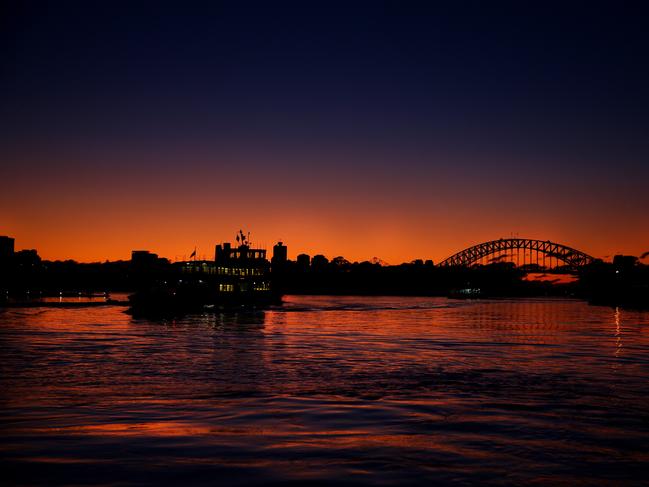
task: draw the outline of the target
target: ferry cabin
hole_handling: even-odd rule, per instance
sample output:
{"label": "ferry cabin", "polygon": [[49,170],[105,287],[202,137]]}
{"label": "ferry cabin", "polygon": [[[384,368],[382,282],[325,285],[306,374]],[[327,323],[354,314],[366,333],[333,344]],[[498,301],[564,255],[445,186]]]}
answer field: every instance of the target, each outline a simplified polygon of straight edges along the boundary
{"label": "ferry cabin", "polygon": [[234,248],[228,243],[216,245],[214,261],[203,260],[199,261],[190,261],[181,263],[181,270],[182,274],[214,283],[217,292],[226,294],[233,293],[246,293],[269,292],[270,288],[269,276],[270,264],[266,257],[266,249],[251,248],[244,244]]}

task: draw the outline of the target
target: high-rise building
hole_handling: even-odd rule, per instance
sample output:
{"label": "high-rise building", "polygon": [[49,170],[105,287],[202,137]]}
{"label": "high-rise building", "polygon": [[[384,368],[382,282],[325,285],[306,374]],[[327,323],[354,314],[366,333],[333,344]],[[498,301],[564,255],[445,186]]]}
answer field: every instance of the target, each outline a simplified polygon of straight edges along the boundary
{"label": "high-rise building", "polygon": [[281,266],[287,263],[287,248],[280,240],[273,248],[273,255],[271,260],[272,266]]}
{"label": "high-rise building", "polygon": [[0,261],[6,261],[12,258],[14,254],[14,239],[10,237],[6,236],[0,236]]}

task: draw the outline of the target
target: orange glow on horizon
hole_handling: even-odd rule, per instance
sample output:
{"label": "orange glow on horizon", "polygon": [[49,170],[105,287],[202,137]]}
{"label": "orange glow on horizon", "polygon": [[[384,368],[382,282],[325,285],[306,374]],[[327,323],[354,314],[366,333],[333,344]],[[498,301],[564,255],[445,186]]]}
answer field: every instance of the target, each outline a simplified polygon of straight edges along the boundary
{"label": "orange glow on horizon", "polygon": [[[146,249],[173,260],[186,259],[196,246],[199,257],[213,258],[215,244],[225,241],[234,242],[234,234],[240,227],[250,231],[253,244],[272,250],[272,246],[281,239],[288,247],[290,258],[295,259],[298,253],[323,254],[329,258],[341,255],[352,261],[362,261],[378,257],[392,265],[417,259],[432,259],[437,262],[466,247],[485,241],[510,236],[506,221],[496,227],[489,221],[479,220],[462,228],[443,215],[422,220],[417,214],[401,217],[397,214],[378,220],[359,214],[349,216],[343,221],[338,221],[336,212],[316,214],[297,211],[280,216],[252,210],[227,216],[221,224],[211,224],[210,212],[187,209],[187,216],[151,214],[141,220],[124,216],[128,208],[116,208],[109,214],[86,214],[80,210],[75,218],[73,210],[61,210],[66,216],[58,218],[46,210],[28,220],[15,221],[0,226],[0,234],[16,238],[16,249],[35,248],[45,260],[73,259],[82,262],[130,259],[131,250]],[[646,251],[649,234],[646,228],[618,236],[609,233],[605,238],[591,239],[586,231],[565,232],[551,226],[530,224],[528,230],[516,232],[521,237],[547,239],[568,245],[605,260],[618,253],[639,255]]]}
{"label": "orange glow on horizon", "polygon": [[130,259],[131,250],[146,249],[175,261],[188,257],[196,245],[200,257],[212,258],[215,244],[233,239],[240,228],[251,232],[252,243],[269,249],[280,239],[288,246],[290,259],[300,253],[323,254],[330,259],[340,255],[353,262],[377,257],[393,265],[421,258],[439,261],[473,244],[513,236],[555,241],[607,260],[617,253],[640,255],[649,249],[649,227],[641,201],[644,194],[603,182],[575,189],[570,182],[555,182],[552,196],[542,182],[531,186],[501,177],[487,182],[480,170],[469,176],[450,163],[435,171],[421,167],[406,174],[392,162],[373,169],[367,154],[353,169],[345,169],[343,163],[313,166],[248,155],[254,166],[237,159],[224,159],[213,166],[196,162],[209,159],[209,154],[185,156],[197,169],[179,170],[171,163],[183,155],[179,153],[157,165],[151,162],[145,167],[136,167],[134,157],[121,159],[116,155],[93,161],[93,165],[35,154],[48,162],[37,179],[29,170],[31,159],[26,155],[15,157],[24,169],[0,175],[12,183],[0,192],[0,234],[16,238],[16,249],[34,248],[47,260],[73,259],[82,262]]}
{"label": "orange glow on horizon", "polygon": [[[483,241],[509,237],[509,233],[492,231],[485,225],[475,224],[472,228],[438,235],[436,230],[421,228],[414,240],[406,228],[416,228],[416,219],[393,219],[387,222],[359,221],[360,236],[348,238],[355,220],[336,226],[331,225],[331,218],[324,218],[321,227],[316,221],[307,222],[296,214],[289,224],[275,225],[271,222],[264,222],[263,218],[249,219],[255,224],[241,227],[250,230],[253,245],[268,249],[270,255],[274,244],[281,239],[288,246],[289,258],[294,259],[302,252],[310,255],[323,254],[330,259],[340,254],[351,261],[363,261],[377,257],[392,265],[419,259],[431,259],[436,263],[458,251]],[[129,260],[132,249],[147,249],[173,261],[186,259],[196,246],[198,258],[213,259],[215,244],[223,242],[235,243],[234,234],[241,226],[232,221],[226,228],[201,228],[202,216],[183,218],[175,222],[153,217],[142,223],[130,221],[120,223],[114,222],[95,221],[88,225],[59,224],[54,232],[47,226],[36,228],[21,224],[0,227],[0,235],[8,235],[16,238],[16,250],[35,247],[43,259],[50,260],[72,259],[81,262],[96,262],[108,260]],[[622,246],[615,238],[593,241],[584,236],[580,238],[556,236],[553,232],[520,232],[520,236],[547,239],[574,247],[598,258],[609,260],[617,253],[639,255],[646,250],[641,243],[628,241]]]}

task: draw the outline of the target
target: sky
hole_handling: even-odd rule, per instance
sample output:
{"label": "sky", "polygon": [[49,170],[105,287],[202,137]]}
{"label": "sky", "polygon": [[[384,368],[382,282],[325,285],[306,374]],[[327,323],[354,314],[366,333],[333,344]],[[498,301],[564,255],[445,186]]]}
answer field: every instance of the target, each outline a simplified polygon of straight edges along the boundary
{"label": "sky", "polygon": [[244,2],[13,2],[1,7],[0,24],[0,234],[16,238],[16,248],[36,248],[43,258],[88,261],[128,259],[132,249],[148,249],[173,260],[187,257],[196,246],[198,254],[210,257],[217,242],[232,241],[239,228],[250,232],[253,243],[270,248],[280,238],[288,245],[291,259],[301,252],[360,261],[377,257],[394,264],[419,258],[437,261],[473,244],[509,236],[552,240],[604,259],[618,253],[638,255],[649,250],[649,34],[642,2]]}

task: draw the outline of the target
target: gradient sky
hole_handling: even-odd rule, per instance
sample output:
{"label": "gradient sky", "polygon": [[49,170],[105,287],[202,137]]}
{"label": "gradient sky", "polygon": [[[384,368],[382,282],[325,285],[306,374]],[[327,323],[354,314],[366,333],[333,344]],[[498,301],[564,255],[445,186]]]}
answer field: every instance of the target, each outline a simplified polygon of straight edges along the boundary
{"label": "gradient sky", "polygon": [[131,249],[149,249],[172,259],[186,257],[197,245],[199,255],[212,256],[214,243],[231,240],[239,228],[251,231],[253,242],[270,246],[281,237],[288,245],[290,258],[301,252],[363,260],[377,256],[392,264],[423,257],[437,261],[474,243],[513,235],[554,240],[603,258],[619,253],[640,254],[649,249],[649,32],[641,2],[490,2],[428,2],[270,2],[242,5],[147,2],[14,2],[2,12],[0,24],[0,234],[16,237],[16,248],[37,248],[44,258],[87,261],[129,259]]}

